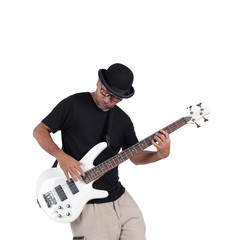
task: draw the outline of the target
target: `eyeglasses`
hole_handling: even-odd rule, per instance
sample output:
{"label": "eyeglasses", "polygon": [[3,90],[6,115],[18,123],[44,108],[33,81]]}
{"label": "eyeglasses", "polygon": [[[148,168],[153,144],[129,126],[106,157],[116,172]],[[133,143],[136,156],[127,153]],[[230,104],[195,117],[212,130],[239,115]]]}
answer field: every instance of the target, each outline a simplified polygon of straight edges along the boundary
{"label": "eyeglasses", "polygon": [[118,97],[115,96],[108,91],[102,87],[103,84],[101,82],[101,86],[100,92],[103,96],[108,97],[109,97],[112,99],[110,100],[116,103],[120,102],[122,99]]}

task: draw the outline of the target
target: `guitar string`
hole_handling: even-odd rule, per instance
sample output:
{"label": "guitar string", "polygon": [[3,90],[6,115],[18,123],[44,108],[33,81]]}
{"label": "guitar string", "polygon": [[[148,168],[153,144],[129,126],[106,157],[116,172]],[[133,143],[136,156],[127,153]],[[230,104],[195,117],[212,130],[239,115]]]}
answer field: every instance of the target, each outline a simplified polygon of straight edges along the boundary
{"label": "guitar string", "polygon": [[[128,152],[128,154],[132,153],[132,150],[130,149],[134,148],[139,147],[140,143],[152,141],[152,140],[156,133],[160,132],[158,130],[157,132],[142,140],[136,144],[130,147],[124,151],[103,162],[96,166],[88,170],[87,171],[87,172],[92,170],[93,173],[94,171],[93,169],[97,167],[99,168],[99,165],[103,165],[108,161],[113,158],[118,158],[117,156],[125,154],[125,152]],[[172,133],[174,131],[178,129],[186,124],[186,121],[183,119],[185,118],[182,118],[164,128],[165,132],[167,130],[168,133]],[[101,174],[100,172],[100,177],[105,174],[107,172],[118,166],[120,164],[128,159],[130,158],[128,158],[120,161],[120,163],[115,166],[114,166],[106,171],[103,171]],[[71,190],[67,183],[63,183],[65,184],[61,184],[62,189],[71,193]],[[91,177],[93,176],[90,176],[90,181],[89,183],[99,178],[99,176],[94,173],[90,174],[95,176]],[[78,180],[76,183],[74,180],[75,185],[78,186],[84,182],[83,180]],[[152,145],[153,144],[148,145],[150,144],[146,143],[147,147],[143,148],[143,149],[140,147],[141,151],[146,148]],[[51,192],[55,192],[57,193],[55,189],[53,189],[49,191]],[[140,151],[135,151],[138,152],[133,155],[135,155]]]}
{"label": "guitar string", "polygon": [[[103,175],[110,170],[116,167],[121,163],[125,161],[130,158],[128,158],[120,161],[120,163],[113,166],[109,169],[106,171],[101,172],[101,169],[100,172],[100,176]],[[62,189],[66,191],[66,190],[71,193],[71,190],[67,183],[65,183],[61,185]],[[137,146],[134,145],[132,146],[133,148],[138,147],[139,143],[145,142],[150,140],[147,139],[155,135],[157,132],[155,133],[148,137],[136,144]],[[94,173],[94,170],[90,177],[90,182],[95,180],[95,179],[99,178],[99,175]],[[115,156],[115,158],[117,158],[116,156],[120,155],[121,154],[123,155],[125,152],[132,153],[132,149],[130,152],[130,149],[127,149],[123,152],[122,152]],[[83,181],[84,180],[77,180],[79,181],[75,182],[76,187],[78,187],[80,183],[81,185]],[[174,131],[180,127],[178,126],[177,127],[171,128],[170,133]],[[102,163],[100,164],[104,165],[109,159]],[[148,146],[142,149],[140,146],[140,151],[148,147]],[[55,189],[51,190],[55,192],[57,193]],[[169,126],[164,129],[170,128],[170,124]],[[177,122],[173,123],[178,125]],[[98,167],[99,165],[95,166]],[[90,168],[88,171],[91,170]],[[181,126],[183,126],[182,123]],[[139,152],[137,151],[136,151],[137,153]],[[135,152],[134,156],[136,154]]]}
{"label": "guitar string", "polygon": [[[105,170],[101,172],[101,169],[99,170],[100,174],[100,176],[103,175],[110,170],[116,167],[121,163],[127,160],[129,158],[125,159],[124,159],[120,161],[120,163],[113,166],[109,169],[108,168],[106,172]],[[71,195],[71,190],[67,183],[65,183],[61,185],[62,188],[65,193],[65,195],[68,191]],[[99,177],[99,174],[94,172],[94,170],[90,177],[90,182],[94,181],[96,178],[96,181]],[[83,180],[79,180],[76,182],[74,182],[76,186],[77,187],[82,184]],[[51,191],[53,192],[53,191],[57,193],[55,189]],[[103,162],[103,165],[105,162],[107,161]],[[130,154],[130,151],[129,152]]]}

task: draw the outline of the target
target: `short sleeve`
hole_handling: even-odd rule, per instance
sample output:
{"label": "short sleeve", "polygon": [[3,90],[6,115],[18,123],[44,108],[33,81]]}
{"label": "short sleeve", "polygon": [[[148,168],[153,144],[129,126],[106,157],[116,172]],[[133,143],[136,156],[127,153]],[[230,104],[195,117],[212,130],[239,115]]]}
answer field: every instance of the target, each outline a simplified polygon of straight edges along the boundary
{"label": "short sleeve", "polygon": [[67,97],[69,98],[66,98],[57,104],[55,108],[41,121],[51,129],[53,133],[57,132],[58,130],[62,130],[66,129],[69,121],[70,116],[70,112],[72,108],[73,103],[71,97]]}
{"label": "short sleeve", "polygon": [[128,123],[125,131],[124,134],[123,146],[122,149],[124,150],[130,147],[138,142],[138,141],[134,128],[134,126],[130,118],[128,118]]}

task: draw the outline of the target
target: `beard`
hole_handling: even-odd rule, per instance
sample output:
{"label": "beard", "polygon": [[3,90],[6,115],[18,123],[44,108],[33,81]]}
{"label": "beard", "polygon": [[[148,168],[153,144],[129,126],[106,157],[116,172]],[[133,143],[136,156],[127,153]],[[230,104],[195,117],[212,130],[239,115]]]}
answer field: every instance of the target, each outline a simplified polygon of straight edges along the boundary
{"label": "beard", "polygon": [[107,111],[113,108],[115,106],[111,106],[111,105],[107,103],[103,100],[98,99],[97,96],[96,91],[95,93],[95,101],[98,108],[104,111]]}

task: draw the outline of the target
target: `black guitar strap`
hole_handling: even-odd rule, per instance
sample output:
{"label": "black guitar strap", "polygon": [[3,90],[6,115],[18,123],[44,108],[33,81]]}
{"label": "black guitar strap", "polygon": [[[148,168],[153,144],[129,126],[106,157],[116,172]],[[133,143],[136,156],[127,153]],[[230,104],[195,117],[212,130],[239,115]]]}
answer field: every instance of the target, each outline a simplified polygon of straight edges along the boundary
{"label": "black guitar strap", "polygon": [[56,159],[54,163],[52,166],[52,168],[53,168],[57,167],[58,163],[58,161]]}
{"label": "black guitar strap", "polygon": [[107,132],[106,137],[106,141],[108,145],[108,148],[111,144],[111,140],[112,126],[115,113],[115,108],[112,108],[109,113],[108,122]]}
{"label": "black guitar strap", "polygon": [[[109,113],[108,120],[107,132],[106,136],[106,140],[108,147],[111,145],[111,136],[112,128],[113,120],[115,113],[115,108],[112,108]],[[52,166],[52,168],[53,168],[57,167],[58,163],[58,162],[56,159],[54,163]]]}

